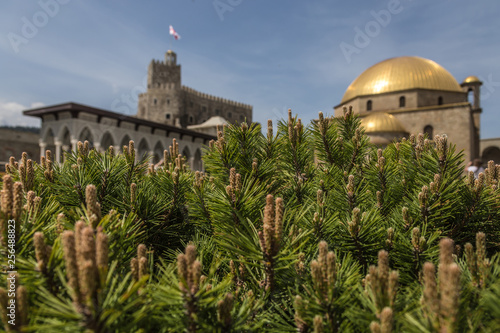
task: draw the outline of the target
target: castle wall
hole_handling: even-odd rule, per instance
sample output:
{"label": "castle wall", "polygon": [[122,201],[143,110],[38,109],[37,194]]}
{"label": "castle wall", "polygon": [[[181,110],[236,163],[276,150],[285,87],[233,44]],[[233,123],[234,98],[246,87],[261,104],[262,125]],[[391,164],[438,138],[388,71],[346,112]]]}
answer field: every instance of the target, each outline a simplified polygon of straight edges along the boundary
{"label": "castle wall", "polygon": [[184,116],[182,123],[187,125],[191,125],[204,122],[214,116],[220,116],[227,120],[230,123],[240,123],[246,121],[248,123],[252,122],[252,107],[249,105],[202,93],[188,87],[183,86],[182,88],[183,92]]}
{"label": "castle wall", "polygon": [[188,87],[181,86],[181,67],[176,62],[176,54],[171,51],[167,51],[164,61],[153,60],[150,64],[148,70],[148,87],[146,92],[139,95],[138,110],[137,117],[160,123],[184,128],[190,125],[198,124],[202,123],[213,116],[222,116],[230,123],[247,121],[252,122],[252,106],[232,101],[202,93]]}

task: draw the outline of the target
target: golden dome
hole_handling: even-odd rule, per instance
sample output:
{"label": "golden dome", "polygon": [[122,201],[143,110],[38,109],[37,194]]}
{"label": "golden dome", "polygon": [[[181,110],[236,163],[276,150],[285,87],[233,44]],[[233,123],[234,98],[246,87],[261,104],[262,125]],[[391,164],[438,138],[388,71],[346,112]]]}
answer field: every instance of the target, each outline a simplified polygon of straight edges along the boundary
{"label": "golden dome", "polygon": [[481,80],[476,76],[469,76],[462,82],[465,83],[470,83],[481,82]]}
{"label": "golden dome", "polygon": [[382,133],[380,132],[388,133],[392,132],[399,133],[408,133],[404,127],[399,120],[392,115],[387,113],[381,112],[377,112],[369,115],[361,119],[361,124],[365,129],[365,134],[376,133]]}
{"label": "golden dome", "polygon": [[385,60],[374,65],[366,70],[352,82],[346,91],[342,99],[341,104],[347,102],[356,97],[418,88],[425,89],[462,92],[460,86],[454,77],[446,70],[434,61],[419,57],[413,56],[404,56]]}

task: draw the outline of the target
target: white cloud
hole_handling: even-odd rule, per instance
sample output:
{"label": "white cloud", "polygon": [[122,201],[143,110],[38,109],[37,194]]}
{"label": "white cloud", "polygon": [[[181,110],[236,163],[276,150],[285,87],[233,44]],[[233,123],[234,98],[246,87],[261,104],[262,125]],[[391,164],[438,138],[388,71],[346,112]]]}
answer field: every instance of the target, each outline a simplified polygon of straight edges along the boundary
{"label": "white cloud", "polygon": [[30,106],[26,106],[16,102],[6,102],[0,100],[0,126],[23,126],[40,127],[40,121],[38,118],[30,117],[23,115],[22,111],[32,108],[36,108],[44,106],[44,104],[40,102],[33,102]]}

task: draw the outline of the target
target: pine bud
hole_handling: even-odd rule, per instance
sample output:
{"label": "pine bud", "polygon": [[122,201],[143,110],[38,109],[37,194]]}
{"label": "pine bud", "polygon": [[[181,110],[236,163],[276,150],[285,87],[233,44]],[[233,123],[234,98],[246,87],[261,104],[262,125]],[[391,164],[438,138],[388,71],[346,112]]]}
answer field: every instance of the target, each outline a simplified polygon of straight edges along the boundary
{"label": "pine bud", "polygon": [[13,220],[19,220],[21,216],[22,212],[23,204],[23,197],[22,186],[21,182],[15,182],[13,188],[13,204],[11,216],[15,219]]}
{"label": "pine bud", "polygon": [[348,194],[349,192],[354,193],[355,188],[354,185],[354,177],[353,175],[349,175],[348,179],[347,192],[348,190]]}
{"label": "pine bud", "polygon": [[79,264],[80,268],[79,273],[80,281],[80,285],[82,296],[85,299],[89,302],[95,290],[96,284],[95,268],[94,263],[90,260],[85,260],[84,262]]}
{"label": "pine bud", "polygon": [[140,279],[145,276],[148,275],[148,262],[147,258],[143,257],[141,257],[138,262],[139,270],[139,279]]}
{"label": "pine bud", "polygon": [[405,226],[410,226],[409,214],[408,209],[407,207],[403,207],[402,210],[403,222],[404,220]]}
{"label": "pine bud", "polygon": [[314,333],[323,333],[324,331],[323,320],[321,316],[320,315],[316,315],[314,318],[314,323],[313,321],[314,327]]}
{"label": "pine bud", "polygon": [[219,301],[218,304],[218,316],[219,322],[221,322],[226,328],[230,326],[232,320],[231,315],[231,311],[233,307],[234,299],[232,294],[231,293],[227,293],[224,298],[224,299]]}
{"label": "pine bud", "polygon": [[131,261],[131,270],[132,276],[137,282],[139,279],[139,264],[137,258],[132,258]]}
{"label": "pine bud", "polygon": [[84,155],[88,155],[88,154],[90,150],[90,144],[88,140],[85,140],[83,144]]}
{"label": "pine bud", "polygon": [[76,249],[75,240],[75,235],[73,231],[68,230],[63,233],[62,237],[64,257],[66,269],[66,273],[68,280],[68,284],[72,291],[72,295],[73,301],[79,303],[81,300],[79,284],[79,274],[78,270]]}
{"label": "pine bud", "polygon": [[96,263],[98,268],[101,269],[106,269],[108,265],[108,236],[104,233],[102,231],[101,226],[97,233],[96,248]]}
{"label": "pine bud", "polygon": [[423,267],[423,283],[424,287],[423,296],[423,302],[426,308],[428,313],[433,313],[435,314],[438,310],[439,305],[438,300],[438,293],[436,280],[435,273],[435,267],[431,262],[426,262]]}
{"label": "pine bud", "polygon": [[328,287],[330,291],[333,291],[336,282],[337,270],[336,256],[334,252],[330,251],[327,256],[327,271]]}
{"label": "pine bud", "polygon": [[276,250],[278,250],[282,240],[283,234],[283,222],[284,208],[283,199],[281,198],[277,198],[275,204],[276,202],[275,221],[275,227],[276,245]]}
{"label": "pine bud", "polygon": [[272,121],[270,118],[267,122],[267,136],[268,140],[271,140],[273,137],[273,126]]}
{"label": "pine bud", "polygon": [[16,292],[17,307],[18,319],[19,327],[25,326],[29,324],[28,319],[28,312],[29,314],[28,305],[28,299],[29,301],[27,288],[24,286],[18,286]]}
{"label": "pine bud", "polygon": [[138,259],[145,258],[147,258],[147,247],[143,244],[139,244],[137,248],[137,255]]}
{"label": "pine bud", "polygon": [[390,307],[386,307],[382,310],[381,317],[381,333],[390,333],[392,332],[393,322],[393,312],[391,308]]}
{"label": "pine bud", "polygon": [[137,187],[136,183],[131,183],[130,186],[130,201],[132,205],[134,205],[136,201],[137,197]]}
{"label": "pine bud", "polygon": [[452,322],[454,322],[456,314],[457,313],[459,304],[458,303],[460,291],[460,269],[456,263],[451,263],[444,268],[448,272],[444,275],[447,277],[446,281],[440,281],[440,294],[441,298],[440,303],[440,311],[442,316]]}
{"label": "pine bud", "polygon": [[97,225],[101,219],[101,210],[100,205],[97,200],[97,191],[95,186],[93,185],[87,185],[86,190],[86,201],[87,211],[91,219],[94,214],[95,216],[91,222],[93,227],[97,227]]}
{"label": "pine bud", "polygon": [[45,274],[47,270],[47,266],[49,259],[50,253],[48,253],[47,248],[47,247],[44,240],[44,236],[42,232],[36,232],[34,235],[33,240],[35,249],[35,253],[37,261],[38,270]]}
{"label": "pine bud", "polygon": [[352,214],[352,221],[348,222],[348,229],[352,237],[356,237],[360,230],[360,209],[356,207],[356,208],[353,209]]}
{"label": "pine bud", "polygon": [[57,215],[56,224],[56,233],[58,234],[62,234],[65,228],[65,215],[62,213],[61,213]]}
{"label": "pine bud", "polygon": [[381,328],[379,323],[374,321],[370,323],[370,329],[371,333],[381,333]]}
{"label": "pine bud", "polygon": [[396,297],[398,288],[399,274],[397,271],[391,271],[389,275],[388,292],[389,299],[390,301],[391,308],[394,304]]}
{"label": "pine bud", "polygon": [[420,238],[421,236],[420,231],[418,227],[414,227],[412,231],[412,244],[414,248],[415,251],[419,251],[421,250],[419,245]]}
{"label": "pine bud", "polygon": [[3,213],[7,216],[11,214],[13,205],[13,181],[11,176],[7,174],[3,176],[3,188],[1,191],[1,209]]}
{"label": "pine bud", "polygon": [[128,151],[128,155],[130,156],[131,161],[135,161],[136,152],[135,149],[135,144],[133,140],[130,140],[129,143]]}
{"label": "pine bud", "polygon": [[238,192],[240,192],[242,188],[242,179],[241,174],[237,173],[236,176],[235,186],[235,190]]}
{"label": "pine bud", "polygon": [[317,192],[317,203],[321,208],[323,205],[323,192],[320,188]]}
{"label": "pine bud", "polygon": [[304,315],[304,304],[303,300],[301,296],[297,295],[295,298],[294,303],[295,313],[294,317],[295,323],[299,332],[305,332],[307,327],[307,325],[303,317]]}
{"label": "pine bud", "polygon": [[26,175],[26,188],[25,190],[26,192],[33,189],[35,177],[35,174],[33,165],[33,161],[30,159],[27,160]]}

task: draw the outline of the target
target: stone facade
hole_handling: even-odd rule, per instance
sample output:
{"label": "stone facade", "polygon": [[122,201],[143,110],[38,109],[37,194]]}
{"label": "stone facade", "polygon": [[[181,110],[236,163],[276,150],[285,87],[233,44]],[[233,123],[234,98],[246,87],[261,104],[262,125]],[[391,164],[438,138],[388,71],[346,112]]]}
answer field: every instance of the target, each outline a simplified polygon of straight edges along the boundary
{"label": "stone facade", "polygon": [[94,149],[101,150],[106,149],[110,146],[114,147],[116,152],[120,151],[124,145],[128,145],[130,140],[134,140],[138,158],[146,154],[152,155],[152,162],[157,163],[162,159],[164,150],[168,148],[174,138],[179,142],[179,150],[186,158],[191,168],[198,171],[203,169],[201,157],[203,146],[216,137],[210,135],[153,122],[75,103],[63,104],[24,111],[24,115],[42,118],[42,126],[39,139],[39,147],[40,155],[44,156],[46,150],[52,150],[55,160],[61,162],[64,157],[64,152],[76,149],[78,141],[89,141]]}
{"label": "stone facade", "polygon": [[[428,75],[428,85],[434,89],[425,89],[417,87],[400,90],[392,90],[362,95],[355,95],[351,98],[334,107],[335,116],[340,116],[344,106],[349,105],[353,107],[353,111],[363,118],[371,114],[382,112],[392,115],[403,125],[405,130],[410,134],[426,133],[431,137],[437,134],[446,134],[450,142],[456,145],[458,151],[463,150],[465,161],[470,161],[476,158],[491,159],[492,150],[485,155],[484,148],[480,147],[480,115],[482,111],[480,104],[480,90],[481,82],[475,77],[469,77],[461,84],[456,83],[456,87],[452,92],[447,85],[444,89],[439,89],[439,77],[450,75],[446,79],[446,85],[453,79],[450,74],[443,74],[445,70],[436,64],[436,72],[425,72],[412,71],[411,67],[400,67],[393,70],[398,72],[397,76],[391,74],[391,69],[386,65],[392,60],[387,60],[383,66],[387,73],[378,73],[374,70],[378,64],[369,69],[369,80],[360,75],[347,90],[352,95],[352,90],[361,91],[376,91],[377,85],[387,84],[391,80],[401,80],[407,87],[412,85],[408,82],[412,76],[419,77],[419,85],[426,85],[422,76]],[[425,60],[414,58],[413,62],[417,65]],[[369,89],[364,89],[358,82],[370,85]],[[396,57],[395,65],[399,66]],[[370,134],[375,137],[376,133]],[[500,160],[500,155],[496,158]]]}
{"label": "stone facade", "polygon": [[165,61],[152,60],[148,68],[148,81],[147,92],[143,93],[139,95],[138,109],[137,117],[165,124],[184,128],[188,126],[202,123],[214,116],[222,116],[230,123],[247,121],[249,124],[252,120],[252,106],[245,104],[202,93],[181,84],[181,67],[177,62],[177,56],[173,51],[168,51],[165,56]]}
{"label": "stone facade", "polygon": [[4,164],[8,162],[10,157],[13,156],[18,160],[21,156],[22,152],[27,152],[28,158],[37,160],[39,156],[39,150],[38,139],[40,134],[31,130],[4,127],[0,129],[0,164]]}

